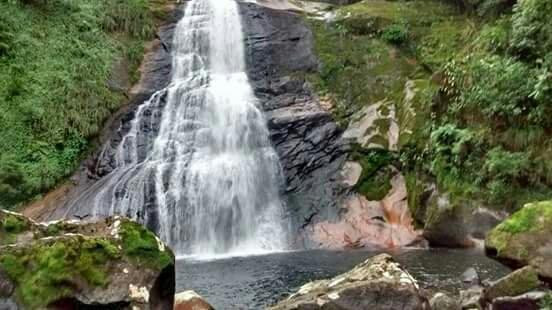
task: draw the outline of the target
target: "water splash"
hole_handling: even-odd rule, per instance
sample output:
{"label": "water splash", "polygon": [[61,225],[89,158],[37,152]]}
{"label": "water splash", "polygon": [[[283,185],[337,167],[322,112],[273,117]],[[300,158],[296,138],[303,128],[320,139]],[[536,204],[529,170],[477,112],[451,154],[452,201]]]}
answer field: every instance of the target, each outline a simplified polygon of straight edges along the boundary
{"label": "water splash", "polygon": [[127,134],[123,137],[114,154],[101,154],[114,157],[116,168],[79,197],[74,204],[92,200],[92,214],[97,217],[115,214],[122,214],[156,227],[161,238],[172,246],[178,255],[206,256],[252,254],[286,250],[288,237],[283,204],[279,192],[284,180],[277,155],[271,145],[265,119],[259,108],[246,74],[243,34],[237,4],[232,0],[193,0],[187,4],[185,15],[177,25],[174,38],[173,67],[172,83],[166,88],[156,93],[137,109]]}

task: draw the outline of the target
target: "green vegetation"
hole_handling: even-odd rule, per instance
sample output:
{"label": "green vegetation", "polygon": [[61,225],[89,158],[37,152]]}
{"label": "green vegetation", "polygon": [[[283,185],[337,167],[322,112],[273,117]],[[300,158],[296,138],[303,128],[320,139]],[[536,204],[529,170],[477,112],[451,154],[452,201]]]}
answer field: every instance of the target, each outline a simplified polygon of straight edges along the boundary
{"label": "green vegetation", "polygon": [[541,309],[542,310],[552,310],[552,293],[549,293],[540,301],[539,306]]}
{"label": "green vegetation", "polygon": [[[125,265],[129,268],[159,272],[174,262],[174,257],[170,249],[166,248],[152,233],[140,225],[127,219],[113,219],[109,221],[85,224],[78,224],[63,222],[54,223],[47,226],[35,224],[22,216],[0,211],[0,270],[4,271],[16,285],[15,295],[19,302],[30,309],[44,308],[49,304],[66,296],[72,296],[76,290],[88,287],[106,288]],[[17,235],[29,231],[33,234],[25,234],[23,239]],[[117,230],[118,236],[111,235]],[[12,245],[18,238],[19,243]]]}
{"label": "green vegetation", "polygon": [[161,242],[153,233],[137,223],[129,221],[123,221],[120,234],[122,238],[122,242],[123,252],[129,257],[157,270],[161,270],[174,261],[171,251],[165,250],[161,251],[159,246],[164,247]]}
{"label": "green vegetation", "polygon": [[526,205],[501,224],[495,229],[498,231],[505,232],[511,234],[521,233],[545,228],[552,223],[552,201],[546,201],[542,202],[532,203]]}
{"label": "green vegetation", "polygon": [[[123,90],[113,90],[108,87],[108,80],[117,74],[130,77],[131,83],[137,79],[136,70],[141,60],[144,42],[152,38],[156,18],[162,17],[164,0],[99,1],[87,0],[81,1],[59,0],[42,1],[36,0],[12,0],[0,2],[0,126],[2,151],[0,155],[0,207],[8,207],[26,201],[56,185],[62,178],[69,175],[90,146],[106,118],[125,101]],[[122,59],[126,65],[119,69],[113,65]]]}
{"label": "green vegetation", "polygon": [[7,244],[15,243],[17,235],[30,229],[30,224],[28,220],[22,217],[13,214],[5,213],[0,213],[0,246]]}
{"label": "green vegetation", "polygon": [[17,283],[16,295],[21,302],[30,308],[40,308],[64,296],[70,292],[77,281],[84,281],[93,286],[103,286],[108,285],[109,269],[116,266],[110,266],[110,261],[120,256],[116,246],[106,239],[78,237],[73,236],[62,240],[57,240],[51,243],[39,243],[23,248],[12,249],[7,253],[0,254],[0,267],[8,273],[9,277]]}
{"label": "green vegetation", "polygon": [[390,180],[394,173],[392,166],[395,160],[395,154],[384,149],[375,148],[373,149],[364,149],[359,146],[355,146],[352,154],[352,158],[360,163],[362,167],[362,173],[355,189],[369,200],[380,200],[384,198],[391,188]]}
{"label": "green vegetation", "polygon": [[536,251],[535,245],[538,249],[539,239],[543,241],[548,239],[552,225],[552,201],[544,201],[527,204],[502,223],[496,227],[487,235],[486,242],[486,246],[495,249],[499,256],[510,257],[518,260],[525,261],[531,253]]}

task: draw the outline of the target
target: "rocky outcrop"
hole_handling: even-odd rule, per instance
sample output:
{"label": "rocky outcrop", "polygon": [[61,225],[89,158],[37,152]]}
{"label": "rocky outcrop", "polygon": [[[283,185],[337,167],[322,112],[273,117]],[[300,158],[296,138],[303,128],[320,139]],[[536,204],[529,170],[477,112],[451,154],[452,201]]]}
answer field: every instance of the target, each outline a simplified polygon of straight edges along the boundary
{"label": "rocky outcrop", "polygon": [[503,212],[498,212],[481,206],[477,206],[477,202],[465,201],[451,201],[448,195],[439,193],[433,185],[433,190],[429,196],[425,203],[428,205],[424,215],[424,231],[423,235],[429,242],[432,246],[455,247],[471,247],[477,244],[477,239],[484,239],[487,232],[500,223],[507,215]]}
{"label": "rocky outcrop", "polygon": [[407,203],[407,190],[402,175],[398,174],[391,180],[392,188],[386,196],[380,201],[369,201],[359,193],[349,196],[344,205],[345,212],[339,221],[324,221],[311,226],[314,241],[324,248],[349,248],[379,246],[385,248],[390,248],[404,246],[411,244],[420,236],[413,226]]}
{"label": "rocky outcrop", "polygon": [[[331,114],[322,108],[318,99],[304,78],[307,73],[316,70],[318,64],[313,52],[312,34],[300,15],[287,11],[273,9],[252,3],[239,3],[246,37],[248,72],[256,94],[266,114],[273,144],[278,152],[287,182],[285,194],[294,228],[300,231],[309,224],[337,216],[337,205],[344,193],[338,178],[338,174],[346,159],[347,146],[341,138],[341,131],[333,120]],[[313,246],[306,235],[302,234],[304,245]]]}
{"label": "rocky outcrop", "polygon": [[367,260],[354,268],[350,271],[328,280],[321,280],[308,283],[303,286],[286,300],[270,308],[274,310],[309,309],[336,309],[347,310],[370,309],[374,310],[393,309],[407,310],[412,309],[423,309],[428,302],[421,296],[416,280],[387,254],[382,254]]}
{"label": "rocky outcrop", "polygon": [[174,310],[214,310],[214,308],[204,299],[200,295],[193,291],[185,291],[175,295],[175,299]]}
{"label": "rocky outcrop", "polygon": [[6,309],[40,309],[48,307],[56,309],[71,309],[93,307],[100,309],[172,309],[173,305],[175,277],[173,253],[155,235],[138,224],[127,219],[115,217],[95,222],[60,221],[44,224],[35,222],[18,214],[0,210],[0,306],[10,305]]}
{"label": "rocky outcrop", "polygon": [[494,229],[489,233],[485,241],[486,254],[506,264],[515,268],[528,265],[533,267],[541,277],[550,282],[552,278],[552,239],[549,237],[552,236],[552,201],[544,201],[525,205],[522,209],[515,213]]}

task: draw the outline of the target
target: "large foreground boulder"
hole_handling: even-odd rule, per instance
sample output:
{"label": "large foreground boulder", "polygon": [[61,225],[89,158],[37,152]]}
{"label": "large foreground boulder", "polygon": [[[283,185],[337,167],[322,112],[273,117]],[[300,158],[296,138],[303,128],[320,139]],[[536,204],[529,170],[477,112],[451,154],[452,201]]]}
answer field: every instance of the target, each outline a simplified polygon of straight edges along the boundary
{"label": "large foreground boulder", "polygon": [[550,282],[552,276],[552,201],[546,201],[542,202],[529,203],[490,232],[487,236],[485,243],[486,251],[488,255],[502,262],[515,268],[521,267],[527,265],[534,267],[540,277]]}
{"label": "large foreground boulder", "polygon": [[299,291],[270,309],[275,310],[290,310],[295,309],[299,310],[330,309],[351,310],[368,309],[372,310],[397,309],[407,310],[422,309],[427,305],[427,301],[422,297],[416,280],[387,254],[381,254],[358,265],[350,271],[328,280],[321,280],[308,283],[302,286]]}
{"label": "large foreground boulder", "polygon": [[188,290],[175,295],[175,299],[174,310],[214,310],[213,306],[212,306],[201,296],[194,291]]}
{"label": "large foreground boulder", "polygon": [[172,309],[174,296],[174,254],[154,234],[136,223],[124,218],[115,217],[93,222],[59,221],[46,224],[39,224],[19,214],[0,210],[0,304],[7,309],[78,309],[92,307],[98,309]]}

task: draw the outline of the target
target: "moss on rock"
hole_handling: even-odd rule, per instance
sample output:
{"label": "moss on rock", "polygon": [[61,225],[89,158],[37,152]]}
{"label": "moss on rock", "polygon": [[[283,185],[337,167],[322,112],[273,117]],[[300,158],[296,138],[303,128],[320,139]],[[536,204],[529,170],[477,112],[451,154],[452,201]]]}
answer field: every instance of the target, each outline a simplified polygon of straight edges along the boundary
{"label": "moss on rock", "polygon": [[515,266],[532,265],[542,277],[548,278],[552,278],[552,257],[547,249],[550,245],[550,237],[552,234],[552,200],[526,204],[523,208],[515,213],[494,229],[488,234],[485,243],[486,250],[491,256]]}
{"label": "moss on rock", "polygon": [[[30,309],[44,308],[52,303],[64,298],[76,298],[86,292],[86,298],[93,296],[102,299],[107,303],[114,301],[108,300],[114,291],[122,294],[128,294],[129,284],[137,285],[146,280],[145,287],[151,290],[157,277],[168,267],[174,263],[174,254],[154,234],[137,223],[125,218],[110,218],[96,222],[83,223],[59,221],[48,225],[35,223],[15,213],[0,211],[0,261],[0,270],[7,274],[15,286],[15,298],[20,305]],[[22,239],[21,234],[27,234],[27,231],[33,232]],[[108,295],[104,291],[113,292]]]}

